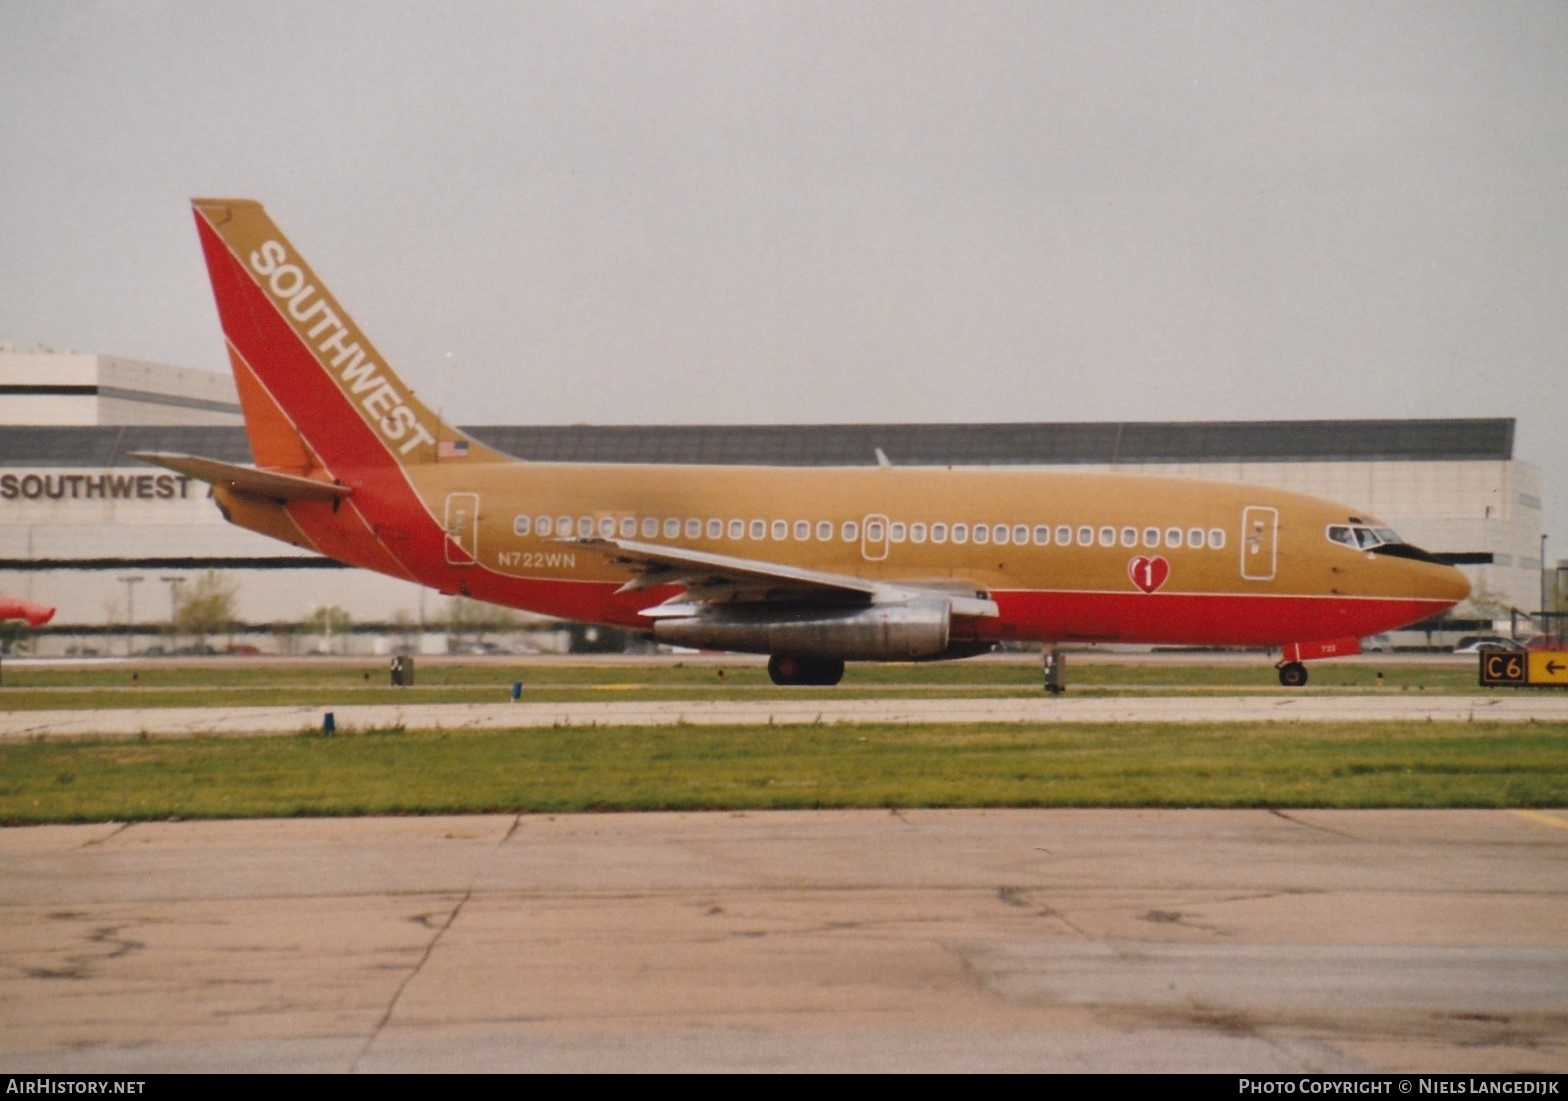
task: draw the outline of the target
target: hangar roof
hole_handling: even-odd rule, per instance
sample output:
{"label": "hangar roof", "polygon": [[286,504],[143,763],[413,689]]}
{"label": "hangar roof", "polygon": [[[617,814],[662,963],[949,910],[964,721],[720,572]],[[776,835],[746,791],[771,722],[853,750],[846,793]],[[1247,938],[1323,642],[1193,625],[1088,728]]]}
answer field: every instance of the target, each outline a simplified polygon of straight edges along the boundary
{"label": "hangar roof", "polygon": [[[1451,419],[1315,421],[774,425],[724,426],[480,426],[465,428],[474,438],[521,458],[542,461],[788,465],[872,465],[879,447],[895,465],[1035,465],[1367,461],[1511,461],[1516,423],[1512,418]],[[141,466],[128,453],[139,450],[180,452],[245,463],[251,458],[243,429],[237,426],[96,426],[92,427],[9,427],[0,433],[0,466]]]}

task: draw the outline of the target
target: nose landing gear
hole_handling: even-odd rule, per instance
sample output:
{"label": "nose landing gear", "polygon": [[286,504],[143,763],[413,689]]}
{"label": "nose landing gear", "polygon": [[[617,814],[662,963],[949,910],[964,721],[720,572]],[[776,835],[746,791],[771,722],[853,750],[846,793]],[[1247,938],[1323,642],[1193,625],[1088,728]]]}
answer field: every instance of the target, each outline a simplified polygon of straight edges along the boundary
{"label": "nose landing gear", "polygon": [[1361,652],[1360,638],[1351,636],[1304,643],[1291,643],[1284,646],[1280,662],[1276,665],[1281,685],[1291,688],[1304,687],[1308,679],[1304,661],[1327,658],[1353,656]]}
{"label": "nose landing gear", "polygon": [[1308,675],[1306,667],[1300,662],[1293,661],[1281,663],[1277,667],[1279,679],[1282,686],[1293,688],[1303,687],[1307,683]]}

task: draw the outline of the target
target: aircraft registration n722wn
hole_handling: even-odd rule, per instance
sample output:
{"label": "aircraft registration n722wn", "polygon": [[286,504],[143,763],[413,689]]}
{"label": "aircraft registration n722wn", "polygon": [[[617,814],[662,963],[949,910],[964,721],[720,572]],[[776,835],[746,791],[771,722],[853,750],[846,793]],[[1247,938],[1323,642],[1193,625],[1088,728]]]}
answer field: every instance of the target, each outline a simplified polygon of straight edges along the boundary
{"label": "aircraft registration n722wn", "polygon": [[1101,641],[1281,648],[1280,681],[1303,685],[1306,659],[1359,652],[1359,638],[1438,614],[1469,594],[1466,577],[1365,514],[1327,500],[1253,486],[1127,475],[974,468],[793,468],[528,462],[505,455],[443,423],[392,370],[256,201],[198,198],[192,205],[243,410],[254,466],[158,452],[139,456],[204,481],[229,522],[332,558],[454,594],[568,619],[638,629],[673,645],[768,654],[771,678],[779,684],[836,684],[847,661],[925,661],[977,655],[1005,642]]}

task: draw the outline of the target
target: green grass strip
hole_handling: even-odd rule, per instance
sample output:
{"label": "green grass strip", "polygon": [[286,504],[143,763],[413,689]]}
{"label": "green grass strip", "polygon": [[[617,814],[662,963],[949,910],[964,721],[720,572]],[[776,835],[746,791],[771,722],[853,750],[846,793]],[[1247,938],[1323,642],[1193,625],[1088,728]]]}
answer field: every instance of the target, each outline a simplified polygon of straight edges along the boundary
{"label": "green grass strip", "polygon": [[1001,807],[1332,807],[1353,808],[1552,807],[1568,805],[1568,723],[1422,723],[1354,724],[1237,723],[1205,727],[1170,724],[990,724],[955,726],[606,727],[481,731],[385,731],[340,735],[28,743],[0,747],[0,823],[338,815],[826,808]]}
{"label": "green grass strip", "polygon": [[[588,702],[608,699],[713,700],[754,699],[775,695],[847,698],[885,697],[892,692],[916,698],[967,696],[979,698],[1038,696],[1042,691],[1039,665],[1029,661],[851,665],[842,684],[830,689],[778,689],[759,665],[585,665],[565,659],[519,665],[429,663],[418,666],[416,686],[393,688],[381,664],[352,662],[268,664],[243,662],[182,665],[155,661],[101,666],[30,666],[20,662],[6,664],[0,684],[0,710],[139,708],[207,706],[338,706],[389,703],[405,704],[499,702],[508,698],[512,682],[521,682],[525,699],[538,702]],[[1069,657],[1069,692],[1074,695],[1204,694],[1237,692],[1289,695],[1300,691],[1281,688],[1269,660],[1259,654],[1256,663],[1197,664],[1153,656],[1137,663],[1107,663]],[[1311,692],[1479,694],[1474,663],[1453,664],[1383,665],[1372,663],[1332,663],[1311,668]]]}

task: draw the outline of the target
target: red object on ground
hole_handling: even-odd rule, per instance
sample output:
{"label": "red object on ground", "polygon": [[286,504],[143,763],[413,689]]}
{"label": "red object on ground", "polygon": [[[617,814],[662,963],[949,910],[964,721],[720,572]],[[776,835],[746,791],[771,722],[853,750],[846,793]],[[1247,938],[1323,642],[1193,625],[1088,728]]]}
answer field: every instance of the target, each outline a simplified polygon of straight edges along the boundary
{"label": "red object on ground", "polygon": [[47,623],[55,614],[56,608],[27,601],[14,597],[0,595],[0,620],[9,619],[24,619],[30,626],[38,627]]}

